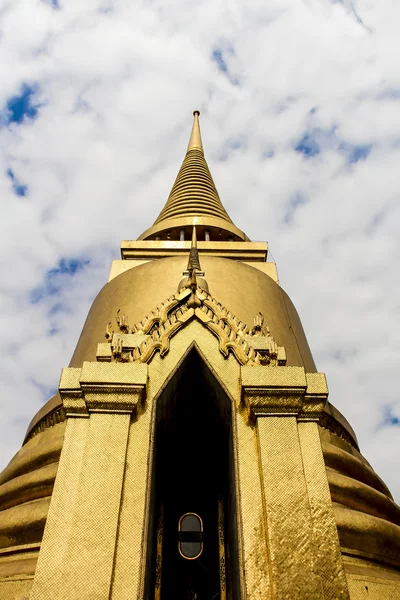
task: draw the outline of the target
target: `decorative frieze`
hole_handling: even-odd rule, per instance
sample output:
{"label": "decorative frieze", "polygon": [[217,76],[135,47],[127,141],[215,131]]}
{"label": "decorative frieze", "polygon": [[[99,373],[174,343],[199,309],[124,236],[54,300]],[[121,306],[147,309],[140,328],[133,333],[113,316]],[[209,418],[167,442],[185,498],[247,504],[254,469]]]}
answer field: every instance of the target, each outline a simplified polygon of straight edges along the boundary
{"label": "decorative frieze", "polygon": [[197,319],[218,339],[220,351],[226,358],[231,351],[241,365],[286,366],[286,353],[284,348],[279,346],[271,335],[267,326],[264,325],[264,318],[260,312],[255,318],[255,323],[252,330],[206,291],[198,288],[194,292],[190,288],[185,288],[169,298],[154,310],[140,322],[129,329],[128,319],[118,311],[116,319],[120,332],[115,334],[110,322],[107,326],[105,336],[108,341],[98,344],[96,359],[100,362],[135,362],[148,363],[157,351],[163,356],[169,351],[171,338],[175,335],[193,319]]}

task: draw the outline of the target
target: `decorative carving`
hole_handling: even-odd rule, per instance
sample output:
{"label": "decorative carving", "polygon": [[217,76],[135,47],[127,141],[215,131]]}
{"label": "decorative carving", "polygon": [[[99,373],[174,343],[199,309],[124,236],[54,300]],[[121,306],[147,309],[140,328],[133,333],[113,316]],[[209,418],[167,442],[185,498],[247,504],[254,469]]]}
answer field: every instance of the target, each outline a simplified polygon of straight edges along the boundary
{"label": "decorative carving", "polygon": [[125,336],[118,335],[114,335],[111,342],[111,352],[114,362],[131,362],[131,354],[130,349],[125,346],[123,340]]}
{"label": "decorative carving", "polygon": [[124,314],[120,315],[120,310],[119,308],[116,314],[116,321],[120,331],[123,333],[130,333],[129,327],[128,324],[128,317]]}
{"label": "decorative carving", "polygon": [[191,269],[193,278],[189,275],[190,287],[170,297],[153,310],[150,314],[130,329],[127,325],[127,317],[120,318],[118,310],[119,327],[126,326],[128,333],[122,334],[114,333],[110,340],[111,352],[107,352],[103,345],[99,344],[97,356],[97,360],[123,362],[137,362],[148,363],[157,350],[162,357],[169,351],[170,341],[175,334],[195,318],[218,339],[220,351],[226,358],[231,351],[241,365],[261,365],[278,366],[286,364],[285,348],[278,346],[265,325],[261,313],[256,317],[255,324],[251,333],[248,327],[206,291],[197,287],[195,269]]}
{"label": "decorative carving", "polygon": [[260,311],[254,318],[254,325],[252,330],[251,333],[252,336],[270,336],[270,332],[268,327],[264,325],[264,317]]}
{"label": "decorative carving", "polygon": [[271,335],[268,326],[264,322],[264,317],[260,311],[254,318],[254,325],[249,335],[245,339],[257,350],[260,357],[260,364],[273,366],[276,365],[284,366],[286,363],[286,353],[284,348],[277,345],[274,339]]}
{"label": "decorative carving", "polygon": [[111,342],[114,331],[113,331],[111,322],[110,321],[107,325],[105,334],[105,338],[106,338],[108,342]]}
{"label": "decorative carving", "polygon": [[197,275],[204,276],[204,272],[201,271],[200,261],[197,247],[196,226],[193,227],[191,246],[188,262],[187,269],[183,274],[187,279],[185,287],[191,290],[191,295],[188,301],[189,308],[197,308],[201,306],[201,302],[196,294],[198,285],[197,282]]}
{"label": "decorative carving", "polygon": [[123,348],[121,339],[117,338],[115,345],[112,346],[112,353],[114,358],[117,362],[122,361]]}
{"label": "decorative carving", "polygon": [[45,430],[54,426],[59,423],[66,421],[66,415],[64,407],[60,406],[54,411],[46,416],[36,424],[36,425],[30,432],[25,441],[25,443],[37,435]]}
{"label": "decorative carving", "polygon": [[343,426],[330,415],[324,412],[319,422],[319,426],[327,430],[331,433],[340,438],[359,451],[359,447],[355,440]]}
{"label": "decorative carving", "polygon": [[264,318],[261,312],[254,318],[254,326],[251,330],[205,290],[197,286],[197,275],[203,276],[197,247],[196,228],[193,227],[192,240],[187,269],[183,274],[187,279],[183,288],[166,300],[139,323],[129,329],[127,316],[117,311],[116,322],[121,334],[113,334],[111,324],[107,326],[106,337],[111,347],[111,353],[102,344],[98,344],[97,361],[134,362],[148,363],[157,350],[163,357],[169,350],[171,338],[194,318],[201,322],[219,341],[219,350],[226,358],[231,351],[241,365],[257,365],[286,366],[286,353],[284,348],[278,346],[264,322]]}
{"label": "decorative carving", "polygon": [[193,226],[192,234],[191,247],[188,262],[187,271],[182,274],[190,277],[191,273],[197,271],[199,275],[204,276],[204,271],[203,273],[201,269],[199,255],[197,245],[197,241],[196,228],[197,227]]}

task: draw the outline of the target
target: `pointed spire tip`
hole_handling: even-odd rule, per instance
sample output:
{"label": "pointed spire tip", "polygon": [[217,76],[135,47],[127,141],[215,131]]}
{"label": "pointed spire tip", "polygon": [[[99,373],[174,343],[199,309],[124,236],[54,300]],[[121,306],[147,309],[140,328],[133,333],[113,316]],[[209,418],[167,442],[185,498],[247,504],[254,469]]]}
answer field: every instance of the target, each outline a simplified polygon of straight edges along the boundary
{"label": "pointed spire tip", "polygon": [[203,153],[203,149],[198,118],[200,114],[200,111],[196,110],[193,112],[194,120],[191,135],[187,151],[194,150],[199,150]]}

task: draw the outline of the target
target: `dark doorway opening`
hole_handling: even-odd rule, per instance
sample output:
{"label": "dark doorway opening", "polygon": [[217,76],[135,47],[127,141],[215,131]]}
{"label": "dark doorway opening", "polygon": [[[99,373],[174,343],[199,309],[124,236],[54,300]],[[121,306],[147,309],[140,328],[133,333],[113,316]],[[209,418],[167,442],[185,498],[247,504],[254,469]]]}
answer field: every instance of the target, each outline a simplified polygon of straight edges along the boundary
{"label": "dark doorway opening", "polygon": [[[222,599],[237,600],[239,596],[237,546],[236,502],[235,497],[231,401],[196,350],[192,349],[158,400],[156,414],[155,460],[153,471],[150,533],[151,557],[148,566],[148,597],[163,600],[214,600]],[[179,520],[187,513],[194,513],[201,518],[203,526],[202,534],[192,533],[202,544],[201,554],[193,560],[187,560],[179,551],[179,540],[187,534],[179,533]],[[162,544],[158,525],[160,514],[163,514]]]}

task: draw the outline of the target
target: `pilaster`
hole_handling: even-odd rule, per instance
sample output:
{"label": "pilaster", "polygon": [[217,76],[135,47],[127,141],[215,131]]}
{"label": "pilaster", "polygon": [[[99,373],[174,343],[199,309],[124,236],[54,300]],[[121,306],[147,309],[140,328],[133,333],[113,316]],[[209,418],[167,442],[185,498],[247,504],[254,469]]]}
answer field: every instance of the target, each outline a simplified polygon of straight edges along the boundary
{"label": "pilaster", "polygon": [[349,599],[348,592],[318,430],[318,421],[323,411],[328,395],[325,377],[322,373],[306,374],[302,367],[243,366],[241,370],[242,378],[242,403],[250,423],[255,426],[266,528],[266,543],[269,560],[270,596],[276,600],[295,598],[320,599]]}
{"label": "pilaster", "polygon": [[32,600],[108,600],[110,596],[122,493],[125,472],[126,454],[131,417],[137,416],[144,398],[147,380],[147,365],[137,364],[106,364],[85,362],[82,368],[68,368],[63,370],[60,382],[60,391],[67,417],[66,433],[31,595]]}

